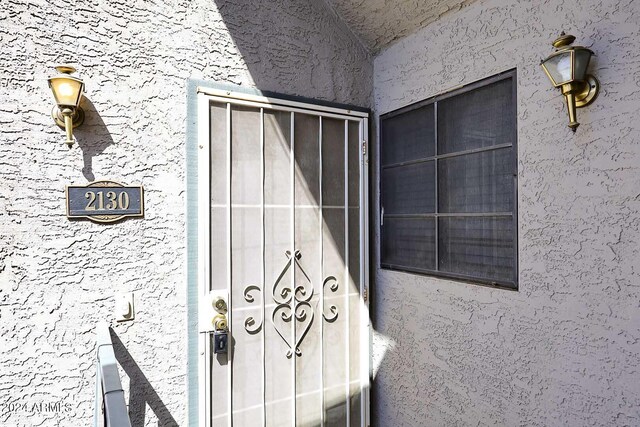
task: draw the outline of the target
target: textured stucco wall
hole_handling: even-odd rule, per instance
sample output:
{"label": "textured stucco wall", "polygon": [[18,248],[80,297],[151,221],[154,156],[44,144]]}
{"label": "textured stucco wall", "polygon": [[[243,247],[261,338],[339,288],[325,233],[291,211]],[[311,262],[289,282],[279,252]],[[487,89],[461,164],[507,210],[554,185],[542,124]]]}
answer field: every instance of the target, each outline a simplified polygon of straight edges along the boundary
{"label": "textured stucco wall", "polygon": [[[0,10],[0,271],[0,426],[60,425],[90,425],[93,407],[95,364],[95,323],[113,318],[113,294],[126,291],[135,291],[136,321],[114,327],[130,371],[136,378],[136,426],[144,416],[145,425],[186,425],[186,393],[185,156],[186,90],[188,78],[218,81],[290,94],[368,106],[371,100],[372,64],[368,53],[325,4],[311,0],[256,0],[229,1],[197,0],[123,1],[7,0]],[[146,218],[110,225],[68,221],[64,213],[64,186],[71,183],[82,184],[95,178],[145,185]],[[87,123],[76,132],[79,144],[69,151],[63,143],[63,134],[48,117],[53,102],[45,79],[54,73],[53,64],[75,62],[87,85]]]}
{"label": "textured stucco wall", "polygon": [[[375,112],[381,114],[463,84],[517,67],[518,78],[519,258],[519,292],[515,292],[377,269],[375,298],[377,338],[375,344],[377,426],[457,425],[615,426],[640,425],[640,135],[640,1],[520,1],[492,0],[477,2],[426,27],[382,52],[374,61]],[[562,100],[539,66],[539,61],[553,50],[549,43],[564,29],[597,53],[591,68],[602,84],[602,93],[592,106],[578,111],[581,127],[572,135]]]}
{"label": "textured stucco wall", "polygon": [[424,0],[420,1],[404,0],[326,0],[336,12],[363,42],[371,52],[377,53],[392,43],[441,18],[447,14],[456,12],[470,4],[476,0]]}

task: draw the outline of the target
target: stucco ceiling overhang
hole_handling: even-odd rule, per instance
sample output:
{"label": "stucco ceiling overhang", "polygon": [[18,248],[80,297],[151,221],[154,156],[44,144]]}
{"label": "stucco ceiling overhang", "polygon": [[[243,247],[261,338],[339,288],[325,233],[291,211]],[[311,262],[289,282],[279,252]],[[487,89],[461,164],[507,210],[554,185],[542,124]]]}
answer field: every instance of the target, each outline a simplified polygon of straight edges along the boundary
{"label": "stucco ceiling overhang", "polygon": [[371,53],[375,54],[394,42],[435,21],[447,13],[459,10],[475,0],[324,0],[351,29]]}

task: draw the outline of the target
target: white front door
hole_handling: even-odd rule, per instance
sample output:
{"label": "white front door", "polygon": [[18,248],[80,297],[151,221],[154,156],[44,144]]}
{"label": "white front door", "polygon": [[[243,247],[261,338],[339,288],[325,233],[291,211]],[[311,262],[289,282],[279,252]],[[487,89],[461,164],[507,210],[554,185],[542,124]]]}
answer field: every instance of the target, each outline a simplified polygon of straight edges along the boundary
{"label": "white front door", "polygon": [[[368,425],[369,349],[367,286],[366,160],[367,114],[297,102],[203,89],[199,92],[199,262],[201,297],[200,373],[201,378],[200,423],[204,426],[362,426]],[[224,297],[228,306],[228,344],[226,353],[215,353],[211,321],[216,312],[211,309],[212,297]]]}

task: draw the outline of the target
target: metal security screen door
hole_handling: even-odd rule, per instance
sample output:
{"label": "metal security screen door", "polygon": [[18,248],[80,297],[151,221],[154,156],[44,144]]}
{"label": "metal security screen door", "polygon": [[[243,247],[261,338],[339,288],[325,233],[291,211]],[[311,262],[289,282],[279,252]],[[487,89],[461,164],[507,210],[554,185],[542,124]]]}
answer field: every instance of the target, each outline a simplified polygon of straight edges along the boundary
{"label": "metal security screen door", "polygon": [[200,355],[200,426],[368,426],[369,358],[369,321],[367,301],[366,166],[367,114],[291,101],[199,88],[198,100],[199,144],[199,217]]}

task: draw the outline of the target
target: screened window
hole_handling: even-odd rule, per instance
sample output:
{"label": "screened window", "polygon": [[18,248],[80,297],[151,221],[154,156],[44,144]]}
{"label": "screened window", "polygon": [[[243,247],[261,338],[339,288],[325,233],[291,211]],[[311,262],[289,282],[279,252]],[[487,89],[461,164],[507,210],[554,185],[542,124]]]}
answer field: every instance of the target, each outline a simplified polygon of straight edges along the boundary
{"label": "screened window", "polygon": [[462,279],[517,288],[517,201],[516,122],[516,74],[514,70],[381,116],[381,267],[385,268]]}

